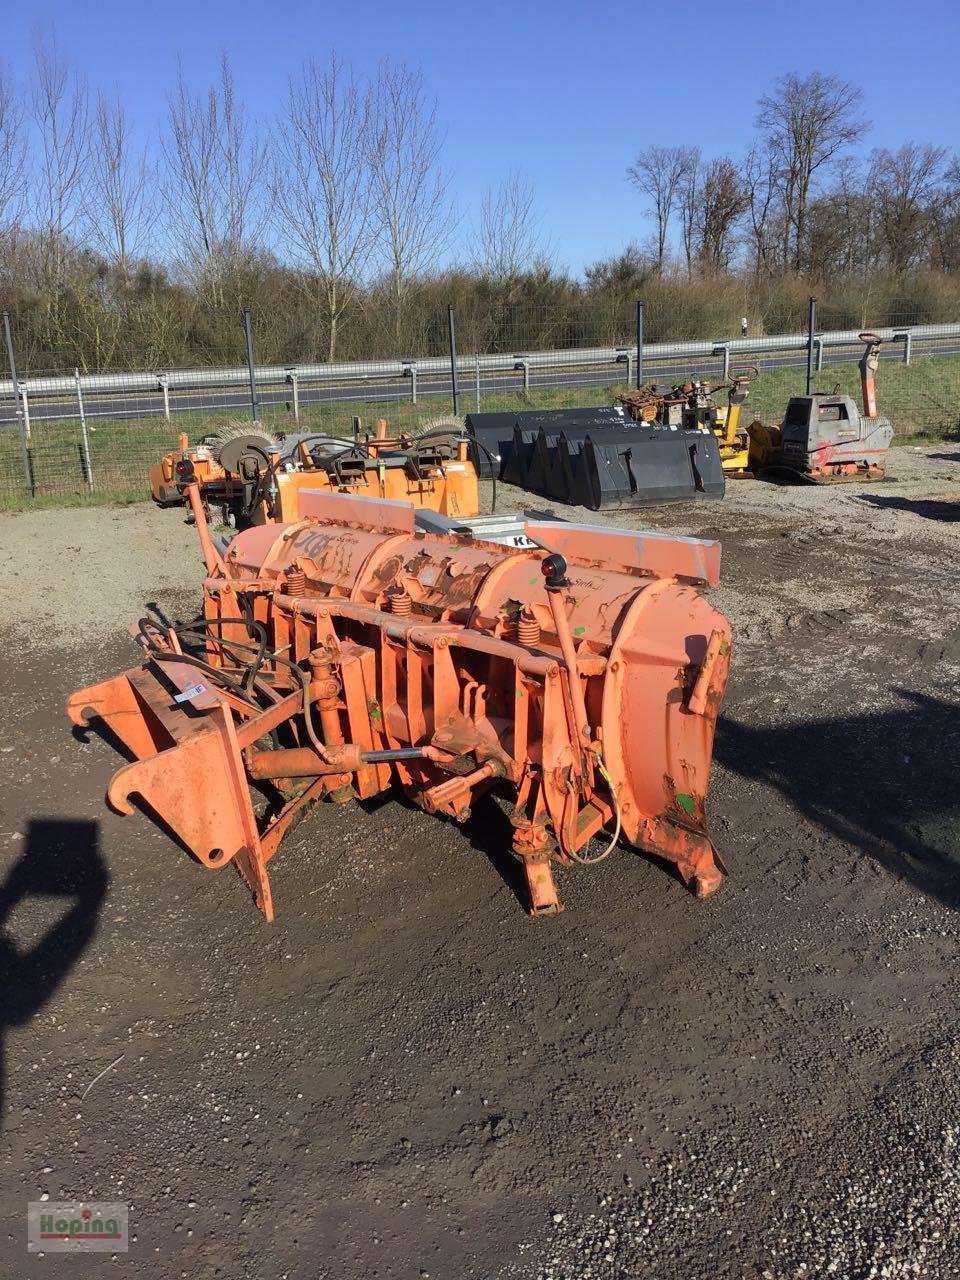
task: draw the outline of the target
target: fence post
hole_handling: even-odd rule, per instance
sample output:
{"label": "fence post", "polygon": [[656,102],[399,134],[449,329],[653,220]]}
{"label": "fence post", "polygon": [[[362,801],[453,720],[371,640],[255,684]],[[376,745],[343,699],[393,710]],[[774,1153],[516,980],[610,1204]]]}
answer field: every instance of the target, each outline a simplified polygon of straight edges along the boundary
{"label": "fence post", "polygon": [[260,410],[257,389],[254,360],[251,315],[249,309],[243,309],[243,319],[245,332],[247,364],[250,388],[251,408],[251,419],[255,422],[260,421]]}
{"label": "fence post", "polygon": [[627,375],[627,385],[630,386],[633,384],[633,368],[634,358],[632,350],[626,353]]}
{"label": "fence post", "polygon": [[638,300],[636,306],[636,338],[637,352],[636,375],[636,388],[641,389],[643,373],[643,338],[644,316],[644,303]]}
{"label": "fence post", "polygon": [[818,374],[822,371],[823,357],[823,347],[824,345],[822,336],[816,335],[813,340],[816,354],[815,357],[815,370]]}
{"label": "fence post", "polygon": [[299,423],[300,419],[299,400],[299,377],[296,369],[291,369],[288,376],[292,385],[293,409],[295,422]]}
{"label": "fence post", "polygon": [[418,398],[417,367],[415,363],[411,363],[410,367],[411,389],[411,401],[415,406],[418,402]]}
{"label": "fence post", "polygon": [[457,377],[457,365],[456,342],[454,309],[451,303],[448,307],[448,328],[451,364],[451,375],[453,407],[454,416],[459,416],[459,395]]}
{"label": "fence post", "polygon": [[164,417],[169,423],[171,415],[170,410],[169,383],[166,373],[158,376],[158,381],[163,394],[164,406]]}
{"label": "fence post", "polygon": [[475,355],[475,400],[477,413],[481,412],[481,380],[480,355],[478,351]]}
{"label": "fence post", "polygon": [[88,488],[92,491],[94,487],[84,404],[80,379],[79,369],[75,367],[75,380],[81,428],[82,453]]}
{"label": "fence post", "polygon": [[8,359],[12,383],[15,411],[21,448],[24,477],[28,496],[33,497],[35,493],[28,442],[28,437],[22,413],[20,395],[20,385],[18,379],[9,313],[4,310],[3,319]]}
{"label": "fence post", "polygon": [[28,394],[26,385],[21,383],[20,388],[23,410],[23,420],[25,440],[28,446],[31,441],[31,428],[29,408]]}
{"label": "fence post", "polygon": [[806,395],[810,396],[813,382],[814,360],[814,333],[816,326],[816,319],[817,303],[815,297],[809,296],[808,327],[807,361],[806,378]]}

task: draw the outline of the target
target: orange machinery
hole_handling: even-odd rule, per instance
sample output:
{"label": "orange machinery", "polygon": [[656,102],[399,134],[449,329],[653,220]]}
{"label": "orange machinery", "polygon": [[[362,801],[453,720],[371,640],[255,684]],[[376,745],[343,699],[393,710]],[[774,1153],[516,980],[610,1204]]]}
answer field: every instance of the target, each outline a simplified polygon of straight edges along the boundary
{"label": "orange machinery", "polygon": [[470,517],[480,512],[477,471],[469,456],[469,444],[458,422],[428,427],[417,435],[388,436],[386,420],[380,419],[374,434],[347,438],[301,434],[275,438],[250,424],[234,428],[190,446],[186,434],[179,437],[178,447],[150,469],[152,498],[163,506],[183,503],[186,483],[197,481],[207,509],[219,507],[225,520],[239,528],[267,522],[296,521],[302,514],[301,493],[337,492],[406,502],[453,517]]}
{"label": "orange machinery", "polygon": [[117,812],[130,814],[135,795],[205,868],[238,867],[267,920],[274,917],[268,865],[296,814],[323,797],[340,804],[374,797],[397,782],[422,809],[464,823],[482,794],[492,790],[508,801],[513,851],[525,869],[531,914],[552,914],[560,909],[552,865],[599,861],[621,843],[670,861],[697,895],[710,894],[722,881],[722,865],[707,834],[705,812],[715,724],[729,666],[730,626],[701,590],[718,579],[720,547],[716,542],[528,519],[525,548],[415,531],[413,507],[330,494],[315,499],[313,519],[248,528],[220,549],[210,536],[197,483],[187,487],[207,566],[202,620],[183,628],[142,620],[135,634],[146,653],[143,664],[71,696],[67,710],[74,724],[99,726],[123,744],[132,759],[113,776],[106,798]]}

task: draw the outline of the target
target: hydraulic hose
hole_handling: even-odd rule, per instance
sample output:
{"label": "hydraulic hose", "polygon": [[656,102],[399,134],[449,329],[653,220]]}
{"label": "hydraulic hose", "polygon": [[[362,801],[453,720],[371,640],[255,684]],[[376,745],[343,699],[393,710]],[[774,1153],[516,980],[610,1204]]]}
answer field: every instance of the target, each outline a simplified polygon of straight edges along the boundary
{"label": "hydraulic hose", "polygon": [[[321,756],[325,757],[328,748],[316,730],[312,714],[312,706],[309,693],[310,675],[299,667],[296,663],[282,655],[270,650],[265,653],[265,657],[288,668],[299,682],[302,690],[302,708],[307,735],[315,748]],[[260,648],[237,641],[214,637],[214,642],[228,650],[238,650],[259,655]],[[184,629],[177,635],[189,636],[206,641],[208,638],[203,632]],[[240,625],[252,625],[242,619],[225,619],[214,621],[233,622]]]}

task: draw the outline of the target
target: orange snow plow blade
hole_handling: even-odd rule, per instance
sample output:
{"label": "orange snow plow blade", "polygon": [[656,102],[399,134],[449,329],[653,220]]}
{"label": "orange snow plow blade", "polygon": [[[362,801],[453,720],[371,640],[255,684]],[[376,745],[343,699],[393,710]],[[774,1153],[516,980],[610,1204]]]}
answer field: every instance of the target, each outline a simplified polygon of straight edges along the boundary
{"label": "orange snow plow blade", "polygon": [[491,790],[509,799],[513,851],[524,868],[532,915],[560,911],[553,865],[601,860],[620,843],[667,859],[698,896],[712,892],[722,882],[722,865],[707,834],[705,812],[715,725],[730,660],[730,625],[702,594],[719,577],[718,543],[554,522],[527,522],[523,549],[461,536],[415,532],[412,507],[333,494],[319,500],[313,518],[289,525],[267,524],[239,532],[222,554],[209,539],[197,486],[188,487],[207,567],[202,620],[175,629],[144,618],[135,632],[147,658],[142,665],[70,697],[69,719],[117,739],[131,760],[113,776],[106,798],[114,809],[128,814],[136,796],[201,864],[215,870],[234,861],[267,919],[274,915],[267,867],[294,818],[321,797],[340,804],[371,798],[397,784],[426,812],[465,822],[479,798]]}

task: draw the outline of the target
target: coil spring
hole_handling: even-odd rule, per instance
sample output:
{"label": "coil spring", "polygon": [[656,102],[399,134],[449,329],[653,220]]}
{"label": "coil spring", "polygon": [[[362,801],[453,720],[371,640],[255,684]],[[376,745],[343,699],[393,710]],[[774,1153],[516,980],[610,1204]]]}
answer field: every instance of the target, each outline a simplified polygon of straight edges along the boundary
{"label": "coil spring", "polygon": [[299,595],[305,593],[306,583],[306,579],[305,572],[299,564],[295,562],[287,571],[286,576],[286,593],[293,595]]}
{"label": "coil spring", "polygon": [[516,631],[518,643],[527,646],[534,646],[539,644],[541,636],[541,627],[535,616],[528,610],[523,610],[518,619]]}
{"label": "coil spring", "polygon": [[412,598],[406,590],[401,590],[390,596],[390,611],[399,616],[409,616],[412,611]]}

